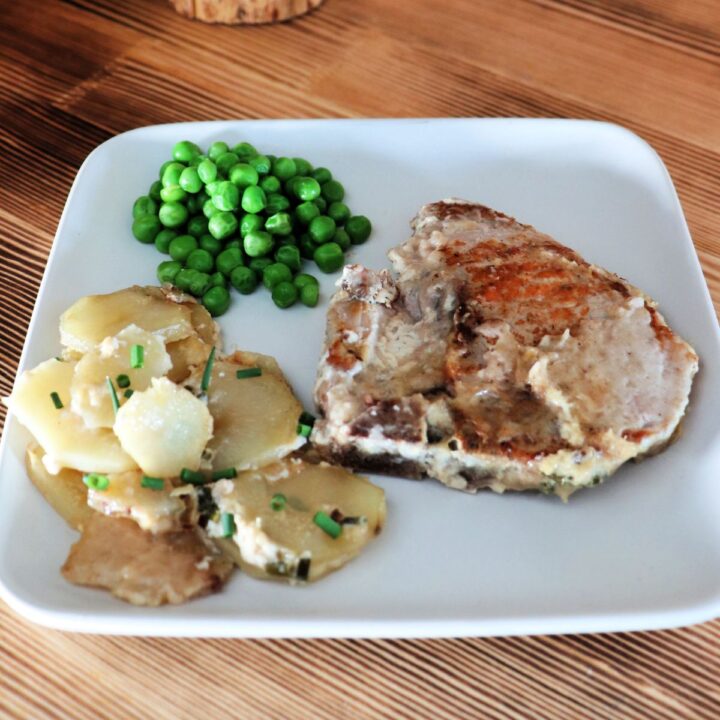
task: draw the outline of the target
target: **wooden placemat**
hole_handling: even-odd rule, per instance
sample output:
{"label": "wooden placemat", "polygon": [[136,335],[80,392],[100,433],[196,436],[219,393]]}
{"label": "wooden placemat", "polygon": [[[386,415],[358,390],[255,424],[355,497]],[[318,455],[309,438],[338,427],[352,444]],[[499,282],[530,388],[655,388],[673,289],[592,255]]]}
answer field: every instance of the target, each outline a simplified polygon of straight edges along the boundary
{"label": "wooden placemat", "polygon": [[[255,28],[209,27],[180,18],[161,0],[80,0],[21,2],[3,1],[0,12],[0,394],[10,391],[31,311],[62,207],[77,169],[92,148],[114,134],[140,125],[186,120],[265,117],[522,116],[594,118],[622,123],[649,141],[663,157],[676,183],[716,306],[720,308],[720,5],[714,0],[687,2],[628,0],[327,0],[320,13],[283,25]],[[249,719],[337,718],[663,718],[720,718],[720,622],[656,633],[525,638],[416,641],[255,641],[110,638],[65,634],[32,626],[0,604],[0,718],[190,718],[212,716]]]}

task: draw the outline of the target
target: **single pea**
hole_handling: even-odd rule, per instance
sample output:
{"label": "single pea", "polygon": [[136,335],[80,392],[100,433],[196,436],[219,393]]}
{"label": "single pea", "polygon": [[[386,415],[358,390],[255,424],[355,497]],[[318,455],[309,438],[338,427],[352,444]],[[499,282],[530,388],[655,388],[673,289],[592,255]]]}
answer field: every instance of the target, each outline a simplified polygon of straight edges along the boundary
{"label": "single pea", "polygon": [[205,234],[199,237],[199,247],[208,252],[214,257],[218,255],[223,250],[223,242],[209,234]]}
{"label": "single pea", "polygon": [[318,246],[312,239],[308,233],[304,233],[299,237],[298,245],[302,257],[308,259],[313,259],[314,253]]}
{"label": "single pea", "polygon": [[206,292],[210,286],[210,276],[208,273],[197,271],[190,283],[189,293],[196,297],[202,297]]}
{"label": "single pea", "polygon": [[292,245],[285,245],[277,249],[275,256],[277,262],[287,266],[292,272],[299,272],[302,263],[299,249]]}
{"label": "single pea", "polygon": [[202,191],[195,194],[190,195],[187,197],[186,204],[189,214],[193,216],[201,213],[203,209],[204,204],[209,198],[205,192]]}
{"label": "single pea", "polygon": [[247,213],[258,213],[265,209],[267,203],[267,199],[264,191],[259,186],[250,186],[244,190],[241,203],[242,209]]}
{"label": "single pea", "polygon": [[279,180],[284,181],[297,174],[297,171],[295,163],[292,159],[285,157],[279,157],[273,162],[272,171],[273,173]]}
{"label": "single pea", "polygon": [[187,226],[187,233],[197,238],[199,238],[208,233],[209,223],[207,218],[202,215],[197,215],[189,220]]}
{"label": "single pea", "polygon": [[182,268],[176,273],[173,284],[179,289],[184,292],[189,292],[193,281],[195,280],[198,271],[192,269]]}
{"label": "single pea", "polygon": [[175,228],[184,224],[188,218],[188,209],[183,205],[176,202],[171,202],[162,204],[159,210],[159,221],[166,227]]}
{"label": "single pea", "polygon": [[136,219],[144,215],[152,215],[156,216],[158,212],[158,204],[149,196],[139,196],[133,204],[132,212],[133,218]]}
{"label": "single pea", "polygon": [[276,156],[272,154],[267,154],[267,156],[270,160],[272,164],[273,163],[277,160],[277,156]]}
{"label": "single pea", "polygon": [[177,232],[171,229],[163,229],[155,236],[154,242],[156,249],[163,254],[169,254],[169,243],[177,236]]}
{"label": "single pea", "polygon": [[334,179],[322,184],[322,195],[328,203],[339,202],[343,200],[345,193],[343,185]]}
{"label": "single pea", "polygon": [[295,209],[295,215],[297,219],[301,224],[306,226],[309,225],[312,220],[320,215],[320,211],[314,203],[309,201],[307,201],[298,205]]}
{"label": "single pea", "polygon": [[183,190],[179,184],[167,185],[161,190],[161,198],[164,203],[176,203],[185,201],[187,197],[187,193]]}
{"label": "single pea", "polygon": [[208,219],[217,214],[221,212],[214,204],[211,199],[207,199],[203,204],[202,208],[202,212],[204,216]]}
{"label": "single pea", "polygon": [[310,162],[302,158],[296,158],[292,158],[294,162],[296,167],[296,171],[297,175],[302,176],[310,176],[313,170],[313,168]]}
{"label": "single pea", "polygon": [[334,220],[327,216],[321,215],[311,220],[308,230],[311,237],[316,243],[320,244],[330,241],[335,233],[336,229],[336,224]]}
{"label": "single pea", "polygon": [[294,193],[301,201],[311,201],[317,198],[321,195],[321,186],[314,178],[308,177],[299,177],[294,184]]}
{"label": "single pea", "polygon": [[170,165],[174,164],[174,160],[168,160],[161,165],[159,170],[159,174],[158,176],[160,181],[162,181],[163,176],[165,172]]}
{"label": "single pea", "polygon": [[258,155],[258,152],[254,146],[247,142],[240,142],[234,146],[232,150],[236,154],[241,158],[245,160],[249,159]]}
{"label": "single pea", "polygon": [[185,261],[186,267],[206,273],[211,273],[214,269],[214,259],[211,253],[198,247],[190,253]]}
{"label": "single pea", "polygon": [[242,240],[235,237],[225,242],[224,247],[225,249],[230,248],[239,248],[242,252]]}
{"label": "single pea", "polygon": [[242,251],[238,248],[227,248],[220,253],[216,259],[216,267],[224,276],[229,277],[234,269],[239,266],[243,265],[243,260]]}
{"label": "single pea", "polygon": [[179,185],[183,190],[189,193],[194,193],[199,192],[202,188],[203,184],[197,169],[192,167],[188,167],[180,174]]}
{"label": "single pea", "polygon": [[353,244],[361,244],[365,242],[371,234],[372,228],[370,220],[366,217],[361,215],[350,217],[345,224],[345,229]]}
{"label": "single pea", "polygon": [[298,300],[298,292],[294,285],[289,281],[277,283],[272,289],[272,298],[274,303],[279,307],[283,309],[290,307]]}
{"label": "single pea", "polygon": [[250,257],[259,257],[268,254],[272,249],[274,244],[272,237],[269,233],[261,231],[251,231],[243,238],[243,247],[246,254]]}
{"label": "single pea", "polygon": [[321,184],[321,185],[332,180],[332,174],[329,169],[323,167],[319,167],[312,170],[311,176]]}
{"label": "single pea", "polygon": [[215,163],[219,157],[229,151],[229,147],[226,142],[220,141],[216,141],[211,144],[208,151],[208,157]]}
{"label": "single pea", "polygon": [[258,282],[257,275],[250,267],[244,266],[238,266],[230,273],[230,281],[233,287],[242,294],[250,294],[256,289]]}
{"label": "single pea", "polygon": [[260,216],[256,214],[249,213],[244,215],[240,223],[240,233],[243,238],[250,232],[254,231],[263,230],[265,220]]}
{"label": "single pea", "polygon": [[279,180],[275,176],[271,175],[267,175],[260,180],[259,185],[265,193],[273,193],[278,192],[281,188],[281,184]]}
{"label": "single pea", "polygon": [[161,180],[163,187],[166,187],[170,185],[179,185],[179,179],[186,166],[177,162],[170,162],[162,173]]}
{"label": "single pea", "polygon": [[176,143],[173,148],[172,154],[174,160],[178,162],[187,163],[195,157],[201,154],[200,148],[195,144],[189,141],[185,140]]}
{"label": "single pea", "polygon": [[340,246],[334,242],[327,242],[316,249],[314,253],[313,258],[320,270],[326,273],[331,273],[340,269],[344,263],[344,255]]}
{"label": "single pea", "polygon": [[265,268],[273,263],[272,259],[268,257],[259,257],[255,258],[251,258],[248,263],[248,267],[255,272],[258,279],[263,277],[262,276]]}
{"label": "single pea", "polygon": [[268,214],[274,214],[286,210],[290,207],[290,202],[288,198],[279,193],[271,193],[267,197],[266,210]]}
{"label": "single pea", "polygon": [[288,235],[292,230],[292,222],[289,214],[285,212],[279,212],[269,216],[265,222],[265,229],[273,235]]}
{"label": "single pea", "polygon": [[316,206],[319,209],[320,213],[324,213],[327,209],[328,204],[326,200],[321,196],[312,201]]}
{"label": "single pea", "polygon": [[256,155],[248,160],[248,162],[256,171],[260,175],[267,175],[270,171],[272,163],[269,157],[265,155]]}
{"label": "single pea", "polygon": [[215,181],[217,178],[217,167],[213,161],[209,158],[204,160],[198,165],[197,170],[198,175],[201,181],[206,184]]}
{"label": "single pea", "polygon": [[182,264],[178,261],[168,260],[169,261],[164,261],[159,264],[156,271],[157,280],[162,284],[173,284],[176,276],[182,268]]}
{"label": "single pea", "polygon": [[282,194],[289,198],[293,198],[293,199],[298,197],[295,188],[296,184],[301,178],[298,176],[293,176],[284,182],[283,185]]}
{"label": "single pea", "polygon": [[299,290],[299,294],[301,303],[308,307],[314,307],[317,305],[319,298],[319,289],[318,285],[306,285]]}
{"label": "single pea", "polygon": [[305,273],[299,273],[294,277],[293,282],[298,289],[300,290],[307,285],[311,284],[317,286],[319,285],[318,280],[313,276],[309,274]]}
{"label": "single pea", "polygon": [[343,225],[350,216],[350,209],[345,203],[337,201],[330,203],[327,209],[327,215],[335,221],[337,225]]}
{"label": "single pea", "polygon": [[238,222],[236,217],[232,212],[222,211],[214,215],[209,219],[208,228],[210,234],[217,239],[222,240],[232,236],[236,231],[238,226]]}
{"label": "single pea", "polygon": [[148,192],[148,196],[153,199],[157,203],[159,203],[161,199],[160,196],[160,191],[163,187],[161,182],[159,180],[155,180],[151,185]]}
{"label": "single pea", "polygon": [[226,211],[232,211],[238,208],[240,200],[240,194],[238,189],[231,181],[223,181],[218,186],[215,193],[211,197],[212,201],[219,210]]}
{"label": "single pea", "polygon": [[218,271],[210,275],[210,280],[209,287],[227,287],[227,281],[225,277],[221,272]]}
{"label": "single pea", "polygon": [[344,253],[350,248],[351,244],[351,240],[347,232],[342,228],[337,228],[337,229],[332,239],[332,241],[339,245]]}
{"label": "single pea", "polygon": [[229,176],[229,180],[239,188],[243,189],[247,187],[257,185],[259,180],[259,176],[257,171],[252,165],[245,163],[238,163],[230,169]]}
{"label": "single pea", "polygon": [[297,247],[298,243],[297,239],[293,234],[289,234],[289,235],[276,238],[277,247],[281,247],[289,245],[293,247]]}
{"label": "single pea", "polygon": [[230,295],[228,289],[222,286],[215,286],[206,291],[202,298],[202,303],[211,315],[215,317],[222,315],[228,310],[230,303]]}
{"label": "single pea", "polygon": [[187,235],[179,235],[171,240],[169,246],[169,253],[172,259],[180,262],[185,263],[189,256],[198,246],[197,240],[193,236],[185,234]]}
{"label": "single pea", "polygon": [[277,284],[281,282],[291,282],[292,278],[292,273],[289,267],[279,262],[268,265],[263,272],[263,283],[267,289],[271,289]]}
{"label": "single pea", "polygon": [[222,176],[226,177],[232,167],[240,161],[238,155],[233,152],[226,152],[215,160],[218,171]]}
{"label": "single pea", "polygon": [[132,232],[135,238],[142,243],[147,244],[153,243],[155,238],[162,228],[161,220],[154,215],[142,215],[134,220],[132,226]]}
{"label": "single pea", "polygon": [[188,164],[189,167],[196,168],[200,165],[203,160],[207,159],[207,156],[202,154],[198,154],[189,161]]}
{"label": "single pea", "polygon": [[205,190],[208,196],[208,197],[212,197],[218,189],[223,181],[221,180],[216,180],[211,182],[206,185]]}

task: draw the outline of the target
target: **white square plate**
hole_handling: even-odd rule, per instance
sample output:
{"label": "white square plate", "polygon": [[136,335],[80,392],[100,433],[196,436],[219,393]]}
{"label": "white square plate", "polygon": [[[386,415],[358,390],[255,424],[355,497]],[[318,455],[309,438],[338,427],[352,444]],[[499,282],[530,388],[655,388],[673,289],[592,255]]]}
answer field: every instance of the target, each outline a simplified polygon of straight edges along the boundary
{"label": "white square plate", "polygon": [[[129,234],[132,200],[148,188],[175,141],[188,138],[204,146],[217,139],[250,141],[267,153],[299,155],[331,168],[346,185],[351,208],[372,218],[375,229],[370,241],[354,250],[350,259],[375,267],[386,266],[385,251],[409,236],[408,222],[423,203],[453,195],[481,202],[536,226],[595,262],[619,274],[657,299],[671,326],[694,346],[702,360],[682,438],[661,455],[622,469],[602,487],[576,494],[566,506],[559,499],[530,494],[469,496],[430,482],[374,477],[387,491],[389,513],[386,531],[352,565],[312,586],[297,589],[236,574],[223,592],[181,606],[146,609],[129,606],[103,592],[72,586],[58,572],[75,537],[26,479],[22,459],[28,435],[10,416],[0,448],[0,585],[3,597],[19,612],[37,622],[67,630],[140,635],[227,636],[455,636],[633,630],[677,626],[720,615],[720,340],[714,311],[674,188],[663,164],[650,147],[630,132],[612,125],[581,121],[468,119],[460,120],[261,121],[192,123],[142,128],[113,138],[94,150],[80,169],[61,220],[24,349],[21,368],[29,368],[58,352],[58,317],[78,296],[155,282],[154,268],[162,257]],[[323,278],[323,306],[277,311],[264,292],[234,299],[230,313],[220,319],[228,350],[235,346],[275,355],[308,409],[324,328],[324,308],[336,276]]]}

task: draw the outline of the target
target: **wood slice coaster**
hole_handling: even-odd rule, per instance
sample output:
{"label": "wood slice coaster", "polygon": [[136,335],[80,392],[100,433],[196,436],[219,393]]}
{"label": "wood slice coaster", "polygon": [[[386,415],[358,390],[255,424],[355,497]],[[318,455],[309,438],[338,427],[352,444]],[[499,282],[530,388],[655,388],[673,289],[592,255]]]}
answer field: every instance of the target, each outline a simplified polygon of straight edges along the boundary
{"label": "wood slice coaster", "polygon": [[280,22],[306,13],[322,4],[323,0],[169,0],[176,11],[187,17],[209,23],[232,24],[255,24]]}

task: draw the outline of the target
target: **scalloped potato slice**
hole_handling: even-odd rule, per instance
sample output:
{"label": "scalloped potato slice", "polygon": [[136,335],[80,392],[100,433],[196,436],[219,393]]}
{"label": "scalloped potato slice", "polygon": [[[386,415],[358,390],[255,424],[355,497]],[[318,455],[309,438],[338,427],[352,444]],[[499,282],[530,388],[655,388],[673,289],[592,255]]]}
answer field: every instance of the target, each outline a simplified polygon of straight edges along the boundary
{"label": "scalloped potato slice", "polygon": [[129,325],[134,324],[161,337],[166,342],[177,341],[194,333],[190,303],[177,303],[157,289],[135,286],[108,294],[87,296],[80,299],[60,316],[60,334],[62,344],[83,353],[91,350],[105,338],[115,335]]}
{"label": "scalloped potato slice", "polygon": [[303,409],[280,372],[263,370],[262,376],[242,379],[236,378],[236,371],[244,367],[261,366],[257,360],[260,356],[254,355],[254,361],[246,364],[224,360],[215,362],[208,392],[208,408],[214,419],[214,435],[208,446],[213,453],[212,465],[214,470],[234,467],[239,470],[259,467],[288,454],[302,445],[306,441],[297,432],[298,419]]}
{"label": "scalloped potato slice", "polygon": [[183,468],[195,470],[199,467],[204,449],[213,434],[213,419],[204,402],[187,390],[176,385],[167,378],[153,378],[150,388],[136,393],[120,408],[115,419],[114,430],[123,448],[135,461],[145,474],[156,477],[177,477]]}
{"label": "scalloped potato slice", "polygon": [[[286,459],[257,471],[249,471],[239,474],[235,480],[222,480],[213,485],[213,497],[220,511],[234,515],[236,530],[232,539],[234,546],[228,549],[229,540],[220,539],[219,546],[248,573],[258,578],[313,581],[342,566],[358,554],[381,530],[385,522],[386,510],[384,491],[367,480],[344,469],[325,464],[313,465],[297,460]],[[333,538],[312,521],[317,511],[324,511],[329,515],[335,511],[345,518],[339,537]],[[286,497],[286,505],[281,511],[271,509],[271,500],[278,492]],[[221,535],[222,531],[218,523],[212,521],[207,525],[210,535]],[[307,575],[302,569],[302,563],[306,566]]]}
{"label": "scalloped potato slice", "polygon": [[175,342],[168,343],[166,348],[171,360],[172,367],[167,374],[168,378],[174,382],[180,384],[190,377],[193,372],[199,368],[203,369],[213,345],[205,343],[199,336],[194,335]]}
{"label": "scalloped potato slice", "polygon": [[[112,430],[104,428],[87,428],[80,417],[70,410],[70,386],[76,366],[75,362],[57,360],[53,358],[21,374],[12,393],[5,401],[9,408],[14,412],[20,423],[26,427],[56,465],[84,472],[123,472],[137,467],[132,458],[124,451]],[[51,399],[52,392],[57,392],[65,407],[57,410]]]}
{"label": "scalloped potato slice", "polygon": [[192,325],[199,338],[204,342],[210,345],[218,344],[219,338],[219,327],[205,307],[201,304],[197,302],[193,302],[190,306],[191,320]]}
{"label": "scalloped potato slice", "polygon": [[[115,384],[118,374],[126,374],[130,379],[133,391],[145,390],[150,384],[151,378],[165,375],[172,367],[171,359],[161,338],[133,324],[123,329],[115,336],[105,338],[97,347],[86,354],[78,361],[70,387],[72,411],[81,417],[88,427],[103,427],[112,428],[115,420],[115,414],[106,380],[108,376]],[[131,348],[135,343],[144,347],[144,358],[143,367],[135,369],[130,367],[130,358]],[[116,389],[122,403],[122,392],[116,385]]]}

